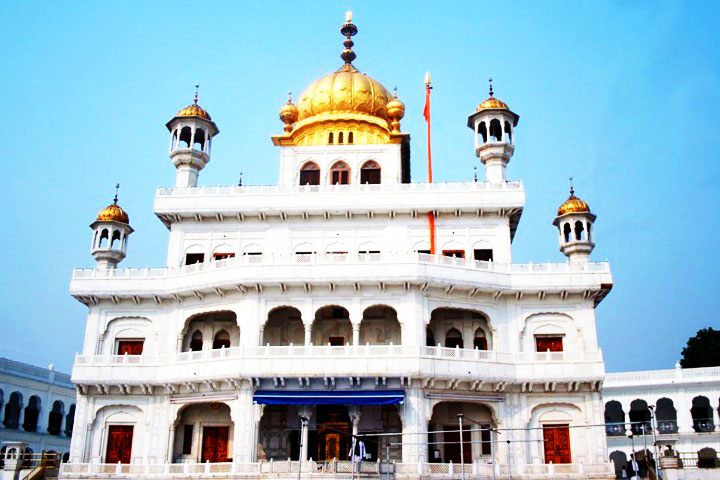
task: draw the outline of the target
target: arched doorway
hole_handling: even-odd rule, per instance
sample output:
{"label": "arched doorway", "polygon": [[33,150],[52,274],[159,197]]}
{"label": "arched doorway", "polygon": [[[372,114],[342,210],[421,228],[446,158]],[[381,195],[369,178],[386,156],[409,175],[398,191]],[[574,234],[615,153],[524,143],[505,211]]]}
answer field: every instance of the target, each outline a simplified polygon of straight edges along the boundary
{"label": "arched doorway", "polygon": [[[487,406],[480,403],[443,401],[435,405],[428,427],[428,455],[431,462],[452,463],[460,463],[462,454],[462,459],[466,464],[475,461],[482,461],[491,455],[492,450],[491,441],[491,428],[495,428],[495,423],[492,410]],[[460,438],[458,414],[463,414],[463,430],[462,443]]]}
{"label": "arched doorway", "polygon": [[631,423],[631,429],[634,435],[641,435],[644,433],[649,434],[652,432],[650,420],[651,418],[650,412],[646,402],[640,399],[637,399],[632,402],[629,414],[629,418]]}
{"label": "arched doorway", "polygon": [[612,400],[605,404],[605,422],[606,434],[610,436],[620,436],[625,435],[625,414],[619,401]]}
{"label": "arched doorway", "polygon": [[319,405],[316,407],[317,425],[317,458],[321,461],[329,461],[335,459],[343,459],[347,458],[351,443],[352,426],[350,420],[347,407],[343,405]]}
{"label": "arched doorway", "polygon": [[693,421],[693,429],[699,433],[713,432],[715,428],[712,409],[708,398],[704,396],[700,396],[693,398],[692,403],[691,413]]}
{"label": "arched doorway", "polygon": [[656,412],[657,428],[660,434],[669,434],[678,432],[677,419],[677,413],[672,400],[664,397],[658,400],[656,404]]}
{"label": "arched doorway", "polygon": [[359,338],[360,344],[383,345],[393,344],[397,345],[401,344],[401,327],[397,317],[397,313],[393,308],[382,305],[378,305],[367,308],[363,313],[363,318],[360,325]]}
{"label": "arched doorway", "polygon": [[313,345],[319,345],[342,346],[351,343],[353,331],[349,317],[349,313],[345,308],[337,306],[327,306],[317,310],[312,328]]}
{"label": "arched doorway", "polygon": [[174,446],[174,457],[176,461],[201,463],[231,462],[232,453],[233,423],[231,419],[229,406],[224,403],[216,402],[191,404],[185,407],[178,413]]}
{"label": "arched doorway", "polygon": [[263,332],[262,345],[280,346],[297,345],[304,345],[304,325],[301,319],[301,314],[298,309],[291,307],[278,307],[270,311]]}

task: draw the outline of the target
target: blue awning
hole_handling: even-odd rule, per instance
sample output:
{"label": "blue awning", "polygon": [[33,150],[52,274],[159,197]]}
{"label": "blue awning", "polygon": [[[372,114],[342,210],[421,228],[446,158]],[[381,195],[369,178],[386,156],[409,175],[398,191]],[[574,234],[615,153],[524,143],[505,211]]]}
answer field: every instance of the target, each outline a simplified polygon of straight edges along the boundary
{"label": "blue awning", "polygon": [[404,390],[371,390],[365,391],[361,390],[343,391],[291,391],[257,390],[253,397],[254,403],[270,405],[382,405],[401,404],[404,400]]}

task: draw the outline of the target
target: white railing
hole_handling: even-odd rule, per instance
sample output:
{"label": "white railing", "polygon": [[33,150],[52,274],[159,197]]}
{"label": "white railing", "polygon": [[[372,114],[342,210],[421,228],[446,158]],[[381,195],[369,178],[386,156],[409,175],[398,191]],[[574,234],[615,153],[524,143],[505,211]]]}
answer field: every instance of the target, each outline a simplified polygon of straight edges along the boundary
{"label": "white railing", "polygon": [[561,474],[563,478],[606,478],[615,474],[612,463],[592,464],[516,464],[509,468],[505,464],[485,462],[477,462],[463,465],[448,463],[401,463],[363,462],[354,466],[348,461],[315,462],[311,461],[299,462],[290,460],[244,463],[215,463],[139,464],[104,464],[70,463],[61,465],[60,476],[66,478],[176,478],[180,477],[203,478],[223,478],[272,476],[276,478],[295,478],[299,470],[306,476],[341,476],[349,478],[353,472],[368,476],[393,475],[397,478],[417,477],[448,478],[475,477],[488,478],[492,476],[494,466],[496,478],[525,478],[550,477]]}
{"label": "white railing", "polygon": [[268,195],[306,193],[379,192],[441,192],[464,191],[494,191],[517,190],[522,189],[522,181],[506,182],[500,184],[487,182],[450,182],[428,183],[402,183],[368,184],[326,185],[294,185],[290,186],[272,185],[240,186],[212,186],[190,187],[157,187],[157,197],[164,197],[172,196],[179,197],[220,196],[224,197],[242,195]]}
{"label": "white railing", "polygon": [[232,359],[277,358],[359,358],[363,357],[412,358],[423,358],[453,360],[469,360],[481,362],[512,364],[526,364],[562,362],[577,363],[591,363],[602,362],[602,352],[500,352],[489,350],[418,346],[388,345],[329,346],[331,345],[246,346],[152,355],[88,355],[76,354],[75,366],[149,365],[153,366],[192,362]]}
{"label": "white railing", "polygon": [[516,273],[521,274],[572,273],[610,273],[610,268],[608,262],[595,262],[581,263],[577,262],[512,264],[482,261],[413,252],[389,252],[378,254],[306,254],[284,255],[246,255],[183,266],[158,268],[97,269],[74,269],[72,278],[76,280],[109,278],[118,279],[144,279],[165,278],[238,267],[317,265],[325,265],[340,264],[344,266],[374,263],[407,264],[413,263],[456,267],[470,270],[492,272],[504,274]]}
{"label": "white railing", "polygon": [[705,368],[690,368],[686,369],[680,368],[671,369],[607,373],[604,382],[604,388],[623,385],[628,382],[661,381],[675,382],[679,380],[688,380],[697,381],[705,378],[717,380],[720,376],[720,367],[707,367]]}

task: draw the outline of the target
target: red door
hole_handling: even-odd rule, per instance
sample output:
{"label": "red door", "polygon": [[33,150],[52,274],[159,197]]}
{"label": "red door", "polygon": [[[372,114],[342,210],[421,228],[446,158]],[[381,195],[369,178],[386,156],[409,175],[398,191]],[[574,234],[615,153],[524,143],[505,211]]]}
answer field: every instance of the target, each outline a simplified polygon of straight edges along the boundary
{"label": "red door", "polygon": [[569,429],[569,425],[543,425],[543,435],[545,454],[545,463],[562,464],[571,463],[571,455]]}
{"label": "red door", "polygon": [[104,462],[114,464],[119,462],[125,464],[130,463],[133,434],[133,426],[123,425],[110,425],[108,428],[108,435],[106,457]]}
{"label": "red door", "polygon": [[203,430],[202,453],[202,458],[201,460],[204,464],[207,460],[212,463],[217,462],[228,462],[228,453],[227,449],[228,445],[229,427],[204,427]]}
{"label": "red door", "polygon": [[559,337],[536,337],[536,351],[539,352],[563,352],[563,346],[562,337],[558,336]]}
{"label": "red door", "polygon": [[120,340],[118,343],[118,355],[141,355],[143,351],[143,340]]}

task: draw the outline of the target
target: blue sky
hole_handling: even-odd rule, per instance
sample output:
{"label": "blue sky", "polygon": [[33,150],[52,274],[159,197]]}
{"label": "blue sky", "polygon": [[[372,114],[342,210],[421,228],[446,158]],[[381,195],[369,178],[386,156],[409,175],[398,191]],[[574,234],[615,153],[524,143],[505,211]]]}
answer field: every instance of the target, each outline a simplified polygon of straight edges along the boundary
{"label": "blue sky", "polygon": [[470,180],[476,164],[466,118],[487,95],[487,77],[493,75],[496,94],[521,116],[508,177],[525,180],[527,203],[514,244],[514,261],[563,261],[552,222],[557,207],[567,196],[567,176],[574,175],[576,190],[597,215],[594,259],[611,261],[616,286],[597,310],[599,336],[609,371],[673,367],[687,338],[704,326],[718,326],[720,263],[716,257],[720,172],[718,120],[720,108],[719,3],[711,2],[648,1],[644,2],[380,2],[6,2],[3,7],[3,47],[0,51],[0,97],[4,114],[0,139],[3,167],[0,292],[0,355],[69,371],[74,353],[82,348],[86,309],[66,293],[72,267],[91,266],[89,222],[111,200],[114,182],[121,182],[121,199],[135,229],[124,266],[163,266],[168,233],[151,211],[155,187],[173,184],[175,171],[167,157],[168,134],[163,124],[192,99],[194,82],[201,83],[201,101],[222,130],[213,146],[213,159],[199,179],[204,185],[235,184],[241,170],[246,184],[275,184],[279,154],[268,138],[282,129],[276,113],[288,90],[298,93],[315,78],[340,66],[341,39],[338,30],[347,8],[355,11],[357,67],[392,88],[396,83],[407,110],[402,129],[412,134],[414,181],[425,181],[422,77],[427,69],[433,74],[433,152],[435,181]]}

